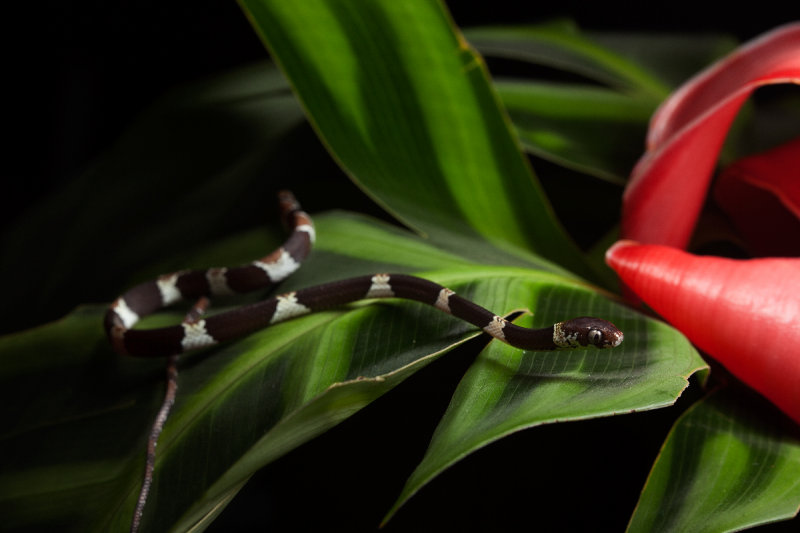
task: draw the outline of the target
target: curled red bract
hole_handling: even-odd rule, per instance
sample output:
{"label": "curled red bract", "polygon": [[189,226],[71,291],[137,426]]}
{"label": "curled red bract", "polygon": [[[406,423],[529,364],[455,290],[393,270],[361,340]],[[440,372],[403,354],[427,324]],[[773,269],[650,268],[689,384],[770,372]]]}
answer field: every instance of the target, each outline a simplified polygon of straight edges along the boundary
{"label": "curled red bract", "polygon": [[622,236],[640,242],[664,244],[685,248],[688,242],[704,201],[721,146],[739,108],[755,89],[763,85],[782,83],[800,83],[800,23],[794,23],[777,29],[741,47],[682,86],[661,105],[651,120],[647,151],[634,168],[623,198]]}
{"label": "curled red bract", "polygon": [[725,169],[716,181],[713,192],[714,201],[724,211],[739,234],[745,247],[753,256],[800,256],[800,137],[767,152],[742,159]]}
{"label": "curled red bract", "polygon": [[682,332],[699,348],[715,357],[736,376],[769,399],[800,424],[800,298],[797,291],[800,286],[800,258],[768,258],[740,260],[706,256],[696,256],[672,247],[657,245],[643,245],[628,241],[619,241],[607,251],[606,260],[628,287],[665,319]]}
{"label": "curled red bract", "polygon": [[622,235],[624,239],[609,249],[605,260],[617,273],[624,285],[709,355],[800,423],[800,258],[796,257],[800,248],[800,138],[767,153],[741,160],[719,178],[714,196],[741,234],[751,253],[784,256],[745,260],[695,256],[681,250],[688,244],[710,186],[720,147],[740,106],[758,86],[776,83],[800,83],[800,22],[778,28],[745,45],[688,82],[664,102],[651,120],[647,151],[635,166],[623,199]]}

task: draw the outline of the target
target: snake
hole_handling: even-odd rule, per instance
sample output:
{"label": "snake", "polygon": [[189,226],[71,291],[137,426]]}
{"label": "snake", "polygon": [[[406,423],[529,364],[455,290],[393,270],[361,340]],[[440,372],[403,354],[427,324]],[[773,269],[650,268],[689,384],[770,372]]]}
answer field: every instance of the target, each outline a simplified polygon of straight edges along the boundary
{"label": "snake", "polygon": [[188,318],[174,326],[146,329],[134,329],[134,325],[143,317],[181,300],[242,293],[269,288],[285,279],[299,268],[310,252],[315,239],[314,223],[290,191],[281,191],[278,195],[281,217],[289,232],[287,240],[269,255],[241,266],[177,271],[137,285],[115,299],[106,312],[103,326],[116,353],[140,357],[166,356],[204,348],[235,339],[268,326],[317,311],[339,307],[364,299],[399,298],[424,303],[480,328],[494,338],[519,349],[537,351],[578,348],[582,347],[613,348],[623,342],[623,332],[607,320],[586,316],[568,319],[543,328],[529,328],[518,326],[451,290],[427,279],[406,274],[378,273],[344,279],[285,293],[271,298],[206,317]]}

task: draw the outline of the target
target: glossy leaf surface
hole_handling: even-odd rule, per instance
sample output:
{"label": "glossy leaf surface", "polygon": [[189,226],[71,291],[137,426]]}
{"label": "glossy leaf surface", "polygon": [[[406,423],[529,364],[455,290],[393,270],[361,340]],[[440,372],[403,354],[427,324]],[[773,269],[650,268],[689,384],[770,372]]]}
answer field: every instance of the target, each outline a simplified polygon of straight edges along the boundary
{"label": "glossy leaf surface", "polygon": [[[236,342],[181,358],[178,400],[159,443],[154,488],[142,522],[144,528],[185,530],[208,523],[253,472],[357,411],[450,348],[478,332],[473,327],[438,311],[415,303],[383,302],[318,313],[265,329]],[[1,339],[4,418],[14,430],[4,433],[2,443],[9,463],[0,476],[0,505],[7,524],[16,527],[66,525],[84,531],[116,530],[128,523],[139,488],[147,428],[159,400],[163,371],[162,363],[113,356],[100,327],[103,308],[83,308],[63,321]],[[519,308],[542,309],[537,321],[598,311],[623,317],[633,332],[651,331],[652,323],[608,302],[581,283],[566,277],[531,269],[483,264],[443,252],[411,235],[362,218],[342,214],[317,217],[318,250],[285,289],[350,274],[387,270],[419,272],[500,313]],[[656,394],[631,394],[628,369],[619,374],[620,367],[636,366],[644,388],[671,390],[673,398],[685,385],[686,359],[671,357],[670,371],[656,355],[684,345],[681,353],[697,366],[703,364],[675,332],[638,347],[619,363],[607,358],[616,352],[596,350],[547,354],[546,360],[560,361],[567,366],[589,364],[595,380],[584,384],[587,393],[600,386],[605,403],[588,411],[563,404],[564,389],[540,389],[537,401],[556,401],[560,417],[594,416],[606,410],[646,409],[669,400]],[[48,394],[20,403],[34,383],[48,387]],[[254,256],[269,246],[254,232],[247,240]],[[212,254],[218,258],[234,255],[225,243]],[[149,325],[161,323],[166,318],[154,316]],[[62,480],[56,484],[39,483],[46,478]]]}
{"label": "glossy leaf surface", "polygon": [[777,411],[766,410],[760,401],[744,391],[730,389],[718,391],[695,405],[680,418],[670,433],[652,471],[628,528],[629,532],[664,532],[683,531],[712,532],[733,531],[794,516],[800,506],[800,436]]}
{"label": "glossy leaf surface", "polygon": [[[640,154],[642,141],[651,115],[659,103],[668,96],[670,87],[678,84],[733,47],[733,42],[723,37],[706,35],[692,36],[598,33],[583,31],[566,20],[535,25],[467,28],[464,33],[469,42],[490,60],[497,58],[532,64],[530,69],[520,67],[507,80],[502,68],[494,74],[495,84],[526,151],[560,165],[616,183],[624,183]],[[551,77],[540,73],[541,67],[552,69]],[[522,78],[528,69],[533,79]]]}
{"label": "glossy leaf surface", "polygon": [[535,317],[523,316],[515,322],[520,325],[538,327],[563,314],[564,307],[579,297],[590,314],[607,317],[625,332],[626,338],[622,345],[610,351],[528,352],[510,349],[501,343],[492,342],[464,377],[436,431],[425,457],[407,482],[399,499],[389,516],[434,477],[458,460],[496,440],[520,430],[543,424],[632,412],[631,405],[638,404],[637,411],[671,405],[687,384],[688,377],[706,366],[691,345],[666,324],[652,320],[642,320],[639,315],[588,293],[568,295],[560,290],[542,290],[534,284],[516,282],[513,293],[531,294],[524,299],[536,299],[539,303]]}
{"label": "glossy leaf surface", "polygon": [[283,69],[321,138],[346,172],[378,202],[407,225],[445,244],[460,236],[478,236],[501,247],[527,248],[580,274],[592,276],[579,253],[560,226],[511,133],[481,59],[458,32],[441,4],[434,2],[373,2],[354,4],[322,0],[292,4],[269,0],[242,0],[242,4],[256,28]]}
{"label": "glossy leaf surface", "polygon": [[631,166],[640,152],[640,141],[646,130],[647,120],[655,108],[655,102],[646,98],[634,97],[595,87],[510,81],[496,81],[497,90],[511,118],[526,151],[560,165],[593,175],[617,184],[624,184]]}

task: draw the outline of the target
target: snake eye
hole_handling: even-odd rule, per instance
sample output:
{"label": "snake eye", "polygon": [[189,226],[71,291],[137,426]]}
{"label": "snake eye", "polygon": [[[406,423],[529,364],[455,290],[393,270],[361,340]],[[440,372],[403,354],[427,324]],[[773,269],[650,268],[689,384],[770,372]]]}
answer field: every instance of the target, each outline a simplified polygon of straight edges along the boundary
{"label": "snake eye", "polygon": [[602,344],[604,335],[600,330],[596,329],[590,329],[587,334],[587,338],[590,344],[597,346]]}

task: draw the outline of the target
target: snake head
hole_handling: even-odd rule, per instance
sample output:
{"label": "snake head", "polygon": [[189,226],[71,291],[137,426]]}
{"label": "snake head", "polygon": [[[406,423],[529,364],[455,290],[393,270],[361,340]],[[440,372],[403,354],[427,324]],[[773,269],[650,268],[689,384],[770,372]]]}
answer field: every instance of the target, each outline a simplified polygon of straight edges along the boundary
{"label": "snake head", "polygon": [[573,348],[585,346],[594,346],[598,348],[612,348],[617,346],[623,341],[624,335],[618,328],[608,321],[592,317],[580,317],[555,324],[553,330],[553,341],[557,346],[565,348]]}

